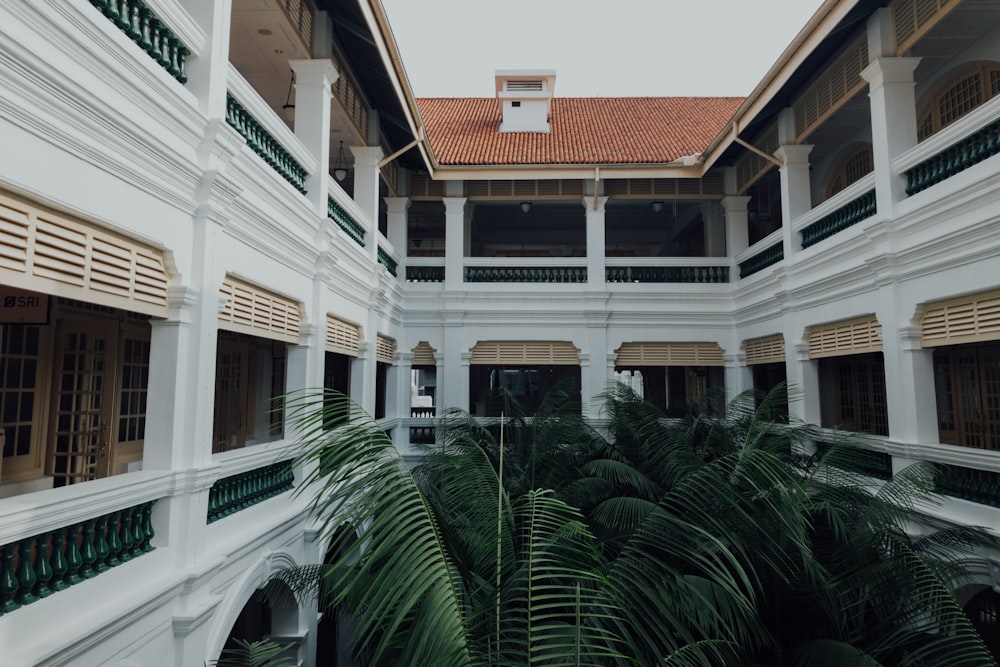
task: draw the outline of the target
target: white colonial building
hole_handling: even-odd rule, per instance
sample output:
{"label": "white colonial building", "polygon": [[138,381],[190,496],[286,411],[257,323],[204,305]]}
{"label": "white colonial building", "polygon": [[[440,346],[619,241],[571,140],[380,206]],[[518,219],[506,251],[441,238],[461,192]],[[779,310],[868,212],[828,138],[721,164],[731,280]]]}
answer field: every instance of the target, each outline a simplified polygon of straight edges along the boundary
{"label": "white colonial building", "polygon": [[[323,560],[326,547],[309,518],[289,446],[294,438],[273,399],[293,389],[326,386],[344,390],[378,419],[404,453],[432,436],[441,406],[491,414],[491,390],[505,385],[530,409],[550,385],[564,379],[579,389],[584,415],[600,420],[600,393],[615,379],[629,382],[668,411],[717,387],[730,396],[786,380],[802,393],[788,410],[807,421],[871,433],[868,473],[882,478],[919,459],[943,464],[941,511],[920,521],[1000,527],[1000,3],[987,0],[827,0],[748,98],[559,98],[554,70],[497,71],[494,98],[417,100],[411,90],[379,0],[7,0],[0,7],[0,660],[4,665],[197,665],[216,658],[230,637],[270,635],[296,642],[301,664],[340,664],[336,622],[310,606],[270,610],[251,595],[276,569]],[[957,593],[997,653],[1000,557],[989,549],[970,564],[976,581]]]}

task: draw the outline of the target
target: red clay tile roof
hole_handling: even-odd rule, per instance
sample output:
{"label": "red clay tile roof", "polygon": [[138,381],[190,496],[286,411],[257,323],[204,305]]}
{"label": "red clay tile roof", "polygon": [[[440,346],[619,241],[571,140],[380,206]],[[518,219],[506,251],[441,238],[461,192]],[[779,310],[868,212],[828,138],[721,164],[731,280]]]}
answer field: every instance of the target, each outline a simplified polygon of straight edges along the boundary
{"label": "red clay tile roof", "polygon": [[744,99],[734,97],[556,98],[552,102],[550,133],[497,132],[501,118],[500,102],[494,98],[426,98],[417,100],[432,148],[441,165],[636,164],[660,164],[703,151],[724,127]]}

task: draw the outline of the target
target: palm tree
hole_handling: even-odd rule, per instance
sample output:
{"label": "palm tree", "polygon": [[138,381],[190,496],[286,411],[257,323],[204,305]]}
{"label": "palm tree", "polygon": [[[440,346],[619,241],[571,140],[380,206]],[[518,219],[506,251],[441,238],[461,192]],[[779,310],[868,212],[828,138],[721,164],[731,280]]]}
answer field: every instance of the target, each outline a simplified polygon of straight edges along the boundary
{"label": "palm tree", "polygon": [[951,531],[937,539],[912,540],[902,528],[916,498],[926,498],[926,469],[898,475],[873,494],[870,481],[837,466],[838,449],[821,459],[797,461],[790,454],[814,433],[808,425],[774,424],[771,409],[782,401],[777,393],[757,403],[743,395],[713,417],[694,410],[685,419],[670,420],[632,394],[619,389],[609,391],[607,435],[591,428],[562,396],[548,399],[530,421],[511,404],[512,418],[479,421],[454,410],[443,419],[441,444],[427,448],[423,464],[411,471],[380,427],[349,402],[317,394],[290,401],[310,472],[302,488],[313,494],[313,510],[333,540],[334,563],[284,575],[292,588],[310,589],[358,620],[354,648],[367,664],[502,665],[855,665],[994,665],[945,583],[956,571],[947,558],[970,539],[966,532]]}

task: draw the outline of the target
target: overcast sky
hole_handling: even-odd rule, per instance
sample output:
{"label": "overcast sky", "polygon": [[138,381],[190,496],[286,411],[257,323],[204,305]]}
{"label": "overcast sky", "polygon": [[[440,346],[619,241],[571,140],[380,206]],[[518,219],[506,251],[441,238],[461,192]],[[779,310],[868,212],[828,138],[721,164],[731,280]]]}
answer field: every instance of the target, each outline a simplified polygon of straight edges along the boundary
{"label": "overcast sky", "polygon": [[617,96],[747,96],[820,5],[823,0],[382,0],[413,90],[417,97],[493,97],[496,69],[556,69],[555,94],[560,97]]}

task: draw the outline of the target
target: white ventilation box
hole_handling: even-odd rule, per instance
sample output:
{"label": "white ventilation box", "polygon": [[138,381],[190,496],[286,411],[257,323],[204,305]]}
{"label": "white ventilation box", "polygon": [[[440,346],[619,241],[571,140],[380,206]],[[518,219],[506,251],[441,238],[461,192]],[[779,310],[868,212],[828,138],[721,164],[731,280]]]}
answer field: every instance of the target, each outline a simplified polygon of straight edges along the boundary
{"label": "white ventilation box", "polygon": [[502,118],[499,132],[549,132],[552,101],[556,74],[554,70],[498,70],[495,72],[496,94],[501,104]]}

